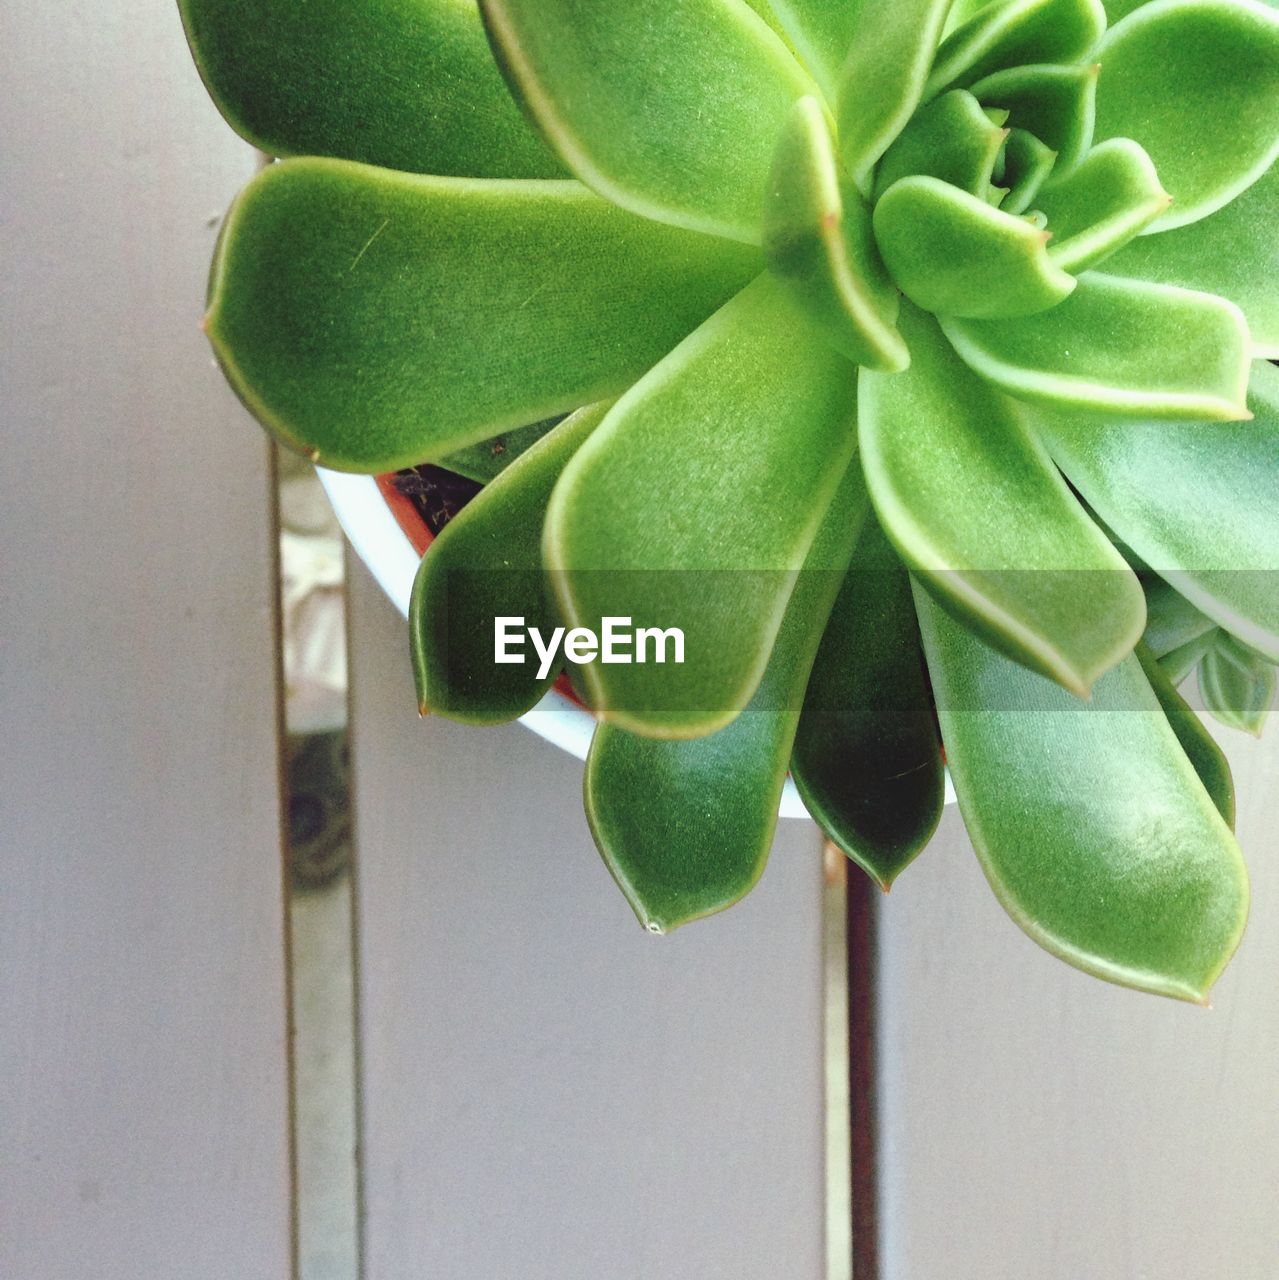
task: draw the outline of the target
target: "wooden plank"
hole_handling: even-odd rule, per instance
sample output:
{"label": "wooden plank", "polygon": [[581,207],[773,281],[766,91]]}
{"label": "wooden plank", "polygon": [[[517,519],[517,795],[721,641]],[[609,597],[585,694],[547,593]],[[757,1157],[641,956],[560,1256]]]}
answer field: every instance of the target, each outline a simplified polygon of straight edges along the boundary
{"label": "wooden plank", "polygon": [[1239,834],[1253,875],[1253,910],[1244,945],[1215,990],[1210,1012],[1111,987],[1067,968],[1038,949],[1005,917],[985,885],[956,812],[948,811],[938,843],[902,879],[881,911],[881,1116],[882,1274],[886,1280],[977,1280],[1011,1274],[1045,1280],[1155,1280],[1272,1280],[1279,1272],[1279,1230],[1275,1222],[1275,1190],[1279,1183],[1279,986],[1279,725],[1262,745],[1221,729],[1240,792]]}
{"label": "wooden plank", "polygon": [[7,407],[0,501],[5,529],[0,645],[0,710],[7,738],[0,760],[0,1275],[18,1280],[281,1280],[291,1269],[284,954],[276,764],[272,554],[265,444],[220,379],[197,327],[217,216],[253,168],[253,155],[216,117],[188,57],[174,5],[109,0],[84,10],[32,3],[5,6],[0,130],[5,283],[0,295],[0,379]]}
{"label": "wooden plank", "polygon": [[519,727],[481,730],[417,719],[403,623],[361,569],[352,583],[353,735],[355,753],[367,1280],[402,1280],[409,1276],[519,1276],[523,1280],[777,1280],[815,1280],[823,1274],[822,850],[808,823],[785,824],[760,888],[734,911],[658,940],[643,934],[594,851],[580,807],[581,765]]}

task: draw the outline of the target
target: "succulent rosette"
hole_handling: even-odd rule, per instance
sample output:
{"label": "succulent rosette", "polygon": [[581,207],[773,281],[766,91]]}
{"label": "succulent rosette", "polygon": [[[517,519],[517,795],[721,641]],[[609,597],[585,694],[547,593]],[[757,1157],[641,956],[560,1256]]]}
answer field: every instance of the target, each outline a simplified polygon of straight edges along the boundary
{"label": "succulent rosette", "polygon": [[[1248,896],[1226,761],[1173,684],[1201,662],[1217,705],[1251,728],[1279,643],[1279,376],[1264,360],[1279,349],[1279,11],[1251,0],[496,0],[180,0],[205,84],[234,128],[276,157],[229,211],[212,270],[207,332],[245,405],[282,441],[332,468],[379,473],[432,461],[490,481],[423,558],[410,625],[421,700],[433,712],[476,724],[514,719],[541,699],[557,672],[493,664],[494,617],[597,630],[611,616],[685,633],[684,664],[584,664],[573,675],[599,723],[586,768],[586,813],[607,865],[646,926],[660,932],[735,902],[761,874],[787,770],[826,833],[886,888],[928,841],[943,807],[943,754],[980,861],[1001,903],[1030,936],[1071,963],[1111,981],[1200,1001],[1239,942]],[[517,431],[526,447],[494,476],[481,443]]]}

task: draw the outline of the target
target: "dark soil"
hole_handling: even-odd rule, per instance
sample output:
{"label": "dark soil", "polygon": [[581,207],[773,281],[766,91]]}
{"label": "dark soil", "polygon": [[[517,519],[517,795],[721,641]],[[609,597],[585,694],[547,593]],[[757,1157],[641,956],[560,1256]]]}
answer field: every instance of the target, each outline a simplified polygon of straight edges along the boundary
{"label": "dark soil", "polygon": [[479,483],[435,465],[426,464],[396,473],[394,483],[399,492],[411,501],[434,536],[479,493],[482,487]]}

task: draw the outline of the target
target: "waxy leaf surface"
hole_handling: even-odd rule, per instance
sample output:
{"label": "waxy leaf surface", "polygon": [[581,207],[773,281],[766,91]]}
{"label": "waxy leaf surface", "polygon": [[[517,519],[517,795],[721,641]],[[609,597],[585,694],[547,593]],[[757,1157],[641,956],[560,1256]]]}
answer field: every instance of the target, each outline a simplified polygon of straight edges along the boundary
{"label": "waxy leaf surface", "polygon": [[1048,235],[1023,219],[997,209],[978,198],[934,178],[918,177],[898,181],[876,204],[873,220],[876,240],[888,270],[899,288],[917,305],[938,314],[980,318],[1027,316],[1056,306],[1076,288],[1076,279],[1052,263],[1047,252]]}
{"label": "waxy leaf surface", "polygon": [[854,363],[887,370],[903,369],[910,358],[894,324],[900,301],[883,265],[872,234],[871,213],[857,190],[838,168],[825,115],[815,99],[806,97],[797,103],[780,138],[764,209],[763,242],[766,259],[775,276],[786,283],[796,298],[823,327],[829,341]]}
{"label": "waxy leaf surface", "polygon": [[1105,13],[1099,0],[999,0],[978,9],[967,22],[948,34],[939,51],[928,81],[927,98],[953,86],[967,87],[992,72],[1034,64],[1067,63],[1081,59],[1095,43],[1105,27]]}
{"label": "waxy leaf surface", "polygon": [[622,6],[592,0],[481,0],[481,9],[500,62],[515,93],[575,174],[614,203],[648,217],[749,242],[758,242],[760,212],[774,144],[793,102],[816,87],[774,31],[742,0],[630,0]]}
{"label": "waxy leaf surface", "polygon": [[931,63],[939,42],[950,0],[859,0],[857,21],[842,72],[837,107],[841,154],[863,192],[869,192],[871,170],[910,120],[922,97]]}
{"label": "waxy leaf surface", "polygon": [[1013,129],[1007,138],[1001,181],[1007,185],[1008,193],[999,206],[1006,212],[1012,214],[1024,213],[1032,205],[1045,181],[1051,175],[1057,160],[1057,154],[1033,134],[1023,129]]}
{"label": "waxy leaf surface", "polygon": [[1157,0],[1138,9],[1108,31],[1096,54],[1105,69],[1098,102],[1097,138],[1126,137],[1137,140],[1149,154],[1175,202],[1150,230],[1163,231],[1195,222],[1227,204],[1260,177],[1279,154],[1279,14],[1253,0]]}
{"label": "waxy leaf surface", "polygon": [[864,487],[856,463],[848,467],[798,578],[761,683],[747,707],[731,724],[708,736],[685,741],[644,738],[606,723],[597,728],[586,765],[585,802],[591,829],[604,860],[641,921],[651,932],[661,933],[734,904],[752,888],[764,869],[777,821],[778,807],[806,686],[819,640],[867,506]]}
{"label": "waxy leaf surface", "polygon": [[1215,629],[1215,624],[1168,583],[1150,573],[1142,580],[1147,602],[1147,623],[1142,642],[1156,659],[1160,659],[1207,634]]}
{"label": "waxy leaf surface", "polygon": [[1248,878],[1235,840],[1184,752],[1135,656],[1099,680],[1090,703],[1082,703],[984,645],[917,590],[920,622],[951,775],[969,834],[991,886],[1009,914],[1036,942],[1074,966],[1113,982],[1189,1001],[1206,1002],[1208,991],[1238,945],[1248,910]]}
{"label": "waxy leaf surface", "polygon": [[1065,174],[1079,162],[1091,146],[1094,133],[1098,71],[1095,65],[1036,65],[1014,68],[996,73],[972,86],[972,93],[986,106],[996,106],[1009,111],[1009,121],[1018,128],[1027,130],[1056,153],[1056,173]]}
{"label": "waxy leaf surface", "polygon": [[548,433],[564,418],[562,414],[507,431],[447,455],[440,460],[440,466],[482,484],[487,484],[506,469],[529,448]]}
{"label": "waxy leaf surface", "polygon": [[[881,0],[760,0],[770,7],[780,27],[822,90],[828,102],[835,104],[841,80],[841,72],[853,49],[870,33],[875,30],[876,24],[867,20],[867,11],[888,12]],[[898,0],[897,8],[919,8],[918,0]]]}
{"label": "waxy leaf surface", "polygon": [[554,493],[545,531],[545,558],[567,622],[597,631],[604,616],[631,616],[637,627],[680,628],[686,640],[683,665],[591,665],[581,671],[595,713],[630,730],[663,737],[695,737],[725,726],[747,705],[762,675],[791,591],[831,496],[855,448],[856,369],[831,348],[781,283],[763,275],[626,393],[568,467]]}
{"label": "waxy leaf surface", "polygon": [[1219,424],[1078,420],[1061,415],[1045,415],[1035,423],[1054,458],[1091,507],[1153,568],[1208,617],[1272,660],[1279,661],[1279,402],[1279,369],[1260,363],[1255,366],[1249,404],[1256,417],[1251,421]]}
{"label": "waxy leaf surface", "polygon": [[1260,737],[1266,718],[1275,696],[1275,668],[1222,632],[1205,655],[1198,669],[1200,693],[1207,708],[1216,719],[1229,727]]}
{"label": "waxy leaf surface", "polygon": [[1175,688],[1167,673],[1143,642],[1135,651],[1143,672],[1182,748],[1222,818],[1233,831],[1235,824],[1235,795],[1233,779],[1228,760],[1199,717]]}
{"label": "waxy leaf surface", "polygon": [[1041,445],[1025,425],[1020,408],[973,375],[953,353],[931,318],[903,307],[902,328],[912,351],[912,368],[896,376],[863,373],[860,386],[859,430],[862,462],[879,520],[906,563],[949,607],[1010,654],[1080,694],[1127,653],[1141,636],[1145,604],[1139,582],[1070,492]]}
{"label": "waxy leaf surface", "polygon": [[651,222],[616,209],[577,183],[490,182],[411,176],[335,160],[303,159],[270,166],[243,192],[229,214],[213,269],[207,330],[229,378],[254,414],[284,441],[336,469],[382,472],[438,458],[478,440],[620,393],[746,283],[762,264],[756,250]]}
{"label": "waxy leaf surface", "polygon": [[943,320],[943,327],[958,352],[976,372],[1015,397],[1061,408],[1138,417],[1227,421],[1248,416],[1244,403],[1249,369],[1249,345],[1246,321],[1236,306],[1218,297],[1178,288],[1124,280],[1097,273],[1085,273],[1068,300],[1041,314],[1012,321]]}
{"label": "waxy leaf surface", "polygon": [[1038,206],[1046,216],[1054,237],[1047,252],[1064,271],[1080,272],[1100,262],[1128,243],[1170,206],[1171,198],[1163,189],[1152,162],[1140,146],[1128,139],[1113,139],[1096,146],[1073,172],[1039,192]]}
{"label": "waxy leaf surface", "polygon": [[889,149],[876,169],[874,194],[876,199],[902,178],[924,176],[938,179],[984,200],[989,193],[992,175],[1007,130],[995,124],[975,98],[964,90],[953,90],[922,107]]}
{"label": "waxy leaf surface", "polygon": [[475,0],[291,0],[179,0],[180,10],[203,81],[228,122],[245,138],[271,155],[323,155],[442,176],[530,178],[565,176],[565,167],[524,119],[494,63]]}
{"label": "waxy leaf surface", "polygon": [[1178,285],[1225,297],[1240,307],[1247,319],[1254,357],[1279,358],[1279,191],[1279,162],[1254,184],[1219,211],[1206,218],[1175,230],[1137,237],[1107,262],[1107,271],[1113,275]]}
{"label": "waxy leaf surface", "polygon": [[792,774],[806,806],[828,835],[885,890],[925,846],[938,825],[944,803],[944,773],[909,578],[874,518],[865,525],[825,631],[808,685],[791,763]]}
{"label": "waxy leaf surface", "polygon": [[540,551],[542,529],[551,492],[565,465],[607,412],[608,403],[580,410],[531,448],[486,487],[437,535],[424,557],[413,587],[409,616],[412,659],[421,711],[468,723],[491,724],[513,720],[533,708],[554,682],[560,664],[539,677],[539,658],[525,638],[522,664],[495,662],[495,620],[500,617],[521,619],[549,639],[558,623],[546,590]]}

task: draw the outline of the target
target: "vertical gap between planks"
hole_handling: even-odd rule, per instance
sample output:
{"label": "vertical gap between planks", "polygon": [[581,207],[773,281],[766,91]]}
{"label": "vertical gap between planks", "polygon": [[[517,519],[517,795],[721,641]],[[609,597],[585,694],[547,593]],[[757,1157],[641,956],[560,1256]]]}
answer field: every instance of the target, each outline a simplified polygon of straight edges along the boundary
{"label": "vertical gap between planks", "polygon": [[274,706],[279,833],[278,850],[281,881],[283,996],[285,1004],[285,1061],[287,1092],[287,1126],[289,1226],[289,1266],[291,1280],[300,1280],[300,1237],[297,1080],[295,999],[290,840],[282,583],[281,526],[278,447],[272,440],[264,440],[266,456],[268,522],[273,590],[268,593],[271,604],[271,638],[274,660]]}
{"label": "vertical gap between planks", "polygon": [[846,857],[831,841],[823,841],[822,928],[825,1161],[826,1210],[825,1214],[826,1280],[853,1280],[853,1230],[850,1071],[851,1053],[849,1034],[849,930]]}
{"label": "vertical gap between planks", "polygon": [[[350,790],[351,822],[349,876],[351,908],[349,920],[352,981],[352,1017],[355,1148],[353,1153],[355,1185],[355,1238],[357,1273],[355,1280],[364,1280],[367,1268],[367,1192],[365,1170],[365,1080],[363,1050],[362,979],[362,949],[359,924],[361,917],[359,827],[356,797],[359,763],[355,742],[351,742],[350,761]],[[343,600],[343,613],[349,653],[351,603],[350,582],[351,545],[344,537],[343,544],[345,589]],[[348,729],[354,722],[354,664],[348,657],[347,716]]]}
{"label": "vertical gap between planks", "polygon": [[878,1063],[877,1017],[878,983],[878,914],[882,892],[870,877],[851,865],[840,853],[846,874],[846,979],[851,1193],[852,1269],[853,1280],[879,1280],[879,1191],[877,1101]]}
{"label": "vertical gap between planks", "polygon": [[[270,445],[276,590],[274,594],[285,920],[288,993],[288,1049],[292,1272],[294,1280],[357,1280],[362,1275],[358,1018],[349,772],[338,762],[349,757],[350,684],[333,649],[335,631],[344,651],[350,626],[345,568],[335,579],[312,567],[299,549],[313,535],[316,558],[324,564],[323,547],[333,539],[305,502],[309,472],[283,466],[279,446]],[[307,586],[307,572],[316,573],[315,584]]]}

